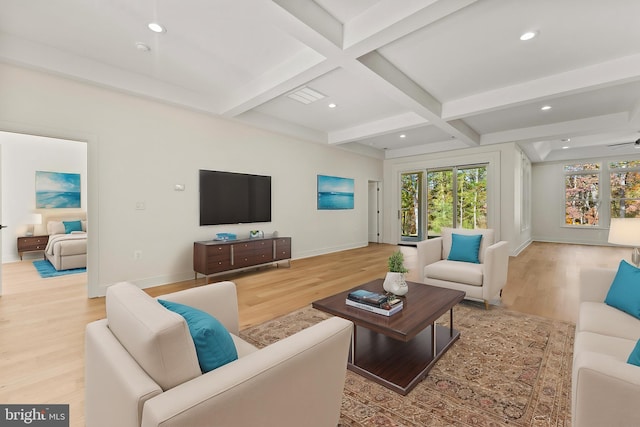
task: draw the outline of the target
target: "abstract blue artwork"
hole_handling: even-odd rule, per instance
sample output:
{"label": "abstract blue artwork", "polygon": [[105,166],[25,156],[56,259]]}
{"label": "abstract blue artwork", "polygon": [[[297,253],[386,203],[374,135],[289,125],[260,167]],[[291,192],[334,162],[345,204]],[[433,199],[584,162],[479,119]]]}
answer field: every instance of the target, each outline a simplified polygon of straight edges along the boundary
{"label": "abstract blue artwork", "polygon": [[317,175],[317,210],[331,210],[354,209],[354,179],[320,175]]}
{"label": "abstract blue artwork", "polygon": [[80,174],[42,171],[36,171],[35,187],[36,189],[36,209],[51,208],[81,208]]}

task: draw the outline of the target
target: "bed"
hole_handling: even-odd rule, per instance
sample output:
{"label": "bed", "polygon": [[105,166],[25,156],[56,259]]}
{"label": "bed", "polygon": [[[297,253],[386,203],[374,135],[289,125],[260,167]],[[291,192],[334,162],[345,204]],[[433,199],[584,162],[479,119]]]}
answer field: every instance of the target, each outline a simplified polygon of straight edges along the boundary
{"label": "bed", "polygon": [[49,237],[48,243],[45,249],[45,257],[53,265],[56,270],[66,270],[86,267],[87,257],[87,224],[86,217],[84,215],[65,218],[48,218],[46,224]]}

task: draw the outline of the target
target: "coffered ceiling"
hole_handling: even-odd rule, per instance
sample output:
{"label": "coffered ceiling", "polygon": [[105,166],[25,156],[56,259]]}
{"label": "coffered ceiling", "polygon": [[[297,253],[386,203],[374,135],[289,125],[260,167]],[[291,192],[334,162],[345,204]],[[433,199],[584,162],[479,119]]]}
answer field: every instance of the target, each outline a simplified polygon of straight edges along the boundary
{"label": "coffered ceiling", "polygon": [[[55,0],[0,0],[0,61],[29,67],[221,116],[323,144],[337,145],[382,159],[508,142],[518,142],[534,162],[635,153],[633,141],[640,139],[640,1],[636,0],[321,0]],[[305,104],[290,95],[307,87],[322,98]],[[149,22],[160,23],[166,31],[156,34],[146,27]],[[533,31],[535,38],[521,42],[520,35]]]}

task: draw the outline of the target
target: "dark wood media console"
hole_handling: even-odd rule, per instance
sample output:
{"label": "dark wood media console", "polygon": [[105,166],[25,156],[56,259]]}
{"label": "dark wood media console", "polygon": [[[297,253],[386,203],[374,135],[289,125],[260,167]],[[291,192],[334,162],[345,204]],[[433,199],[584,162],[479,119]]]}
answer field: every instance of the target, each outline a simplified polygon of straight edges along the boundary
{"label": "dark wood media console", "polygon": [[225,272],[255,267],[285,261],[291,262],[291,237],[274,237],[243,240],[223,241],[214,240],[194,242],[193,265],[196,277],[198,273],[206,276],[208,284],[209,276]]}

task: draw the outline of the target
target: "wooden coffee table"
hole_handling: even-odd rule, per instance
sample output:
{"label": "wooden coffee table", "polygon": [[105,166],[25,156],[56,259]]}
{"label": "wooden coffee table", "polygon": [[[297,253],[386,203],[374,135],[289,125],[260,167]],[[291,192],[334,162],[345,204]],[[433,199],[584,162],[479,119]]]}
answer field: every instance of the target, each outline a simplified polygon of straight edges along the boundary
{"label": "wooden coffee table", "polygon": [[[363,289],[383,293],[383,279],[378,279],[326,298],[313,302],[312,306],[317,309],[352,321],[355,325],[348,365],[350,370],[387,387],[403,395],[407,394],[423,379],[436,362],[460,336],[459,332],[453,328],[453,307],[463,300],[465,292],[430,286],[419,283],[407,282],[409,289],[407,295],[403,297],[404,307],[401,311],[389,317],[346,305],[345,301],[348,293],[356,289]],[[450,312],[449,328],[435,324],[436,320],[448,311]]]}

